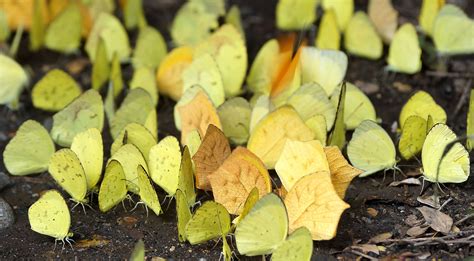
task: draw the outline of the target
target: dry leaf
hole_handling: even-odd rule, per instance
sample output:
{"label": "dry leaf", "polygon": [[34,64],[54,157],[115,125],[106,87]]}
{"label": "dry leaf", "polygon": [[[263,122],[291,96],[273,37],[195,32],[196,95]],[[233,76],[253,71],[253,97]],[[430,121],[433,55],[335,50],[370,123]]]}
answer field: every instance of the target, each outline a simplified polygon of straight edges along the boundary
{"label": "dry leaf", "polygon": [[379,249],[377,245],[371,244],[363,244],[359,245],[355,245],[350,247],[353,249],[358,250],[362,252],[363,253],[367,254],[371,252],[377,255],[379,255]]}
{"label": "dry leaf", "polygon": [[393,234],[389,232],[387,232],[375,236],[370,239],[369,242],[377,244],[378,243],[384,242],[386,240],[392,238]]}
{"label": "dry leaf", "polygon": [[417,208],[422,214],[425,220],[430,226],[434,230],[445,234],[449,233],[453,224],[453,221],[451,217],[445,214],[438,210],[423,206],[425,207],[421,207]]}
{"label": "dry leaf", "polygon": [[332,185],[330,177],[330,173],[322,171],[302,177],[292,188],[288,193],[284,201],[287,209],[289,221],[289,227],[290,233],[300,227],[305,226],[310,230],[313,240],[328,240],[335,237],[340,217],[344,210],[351,207],[341,199],[337,194]]}
{"label": "dry leaf", "polygon": [[205,134],[207,129],[210,124],[215,125],[217,128],[222,129],[221,123],[218,115],[216,109],[209,98],[203,91],[199,91],[193,99],[188,103],[182,106],[178,107],[178,111],[180,115],[181,119],[181,125],[182,129],[181,134],[181,143],[184,144],[186,143],[188,133],[196,129],[197,129],[202,138]]}
{"label": "dry leaf", "polygon": [[401,185],[421,185],[421,182],[416,178],[409,178],[399,181],[395,181],[389,184],[389,186],[395,187]]}
{"label": "dry leaf", "polygon": [[418,219],[416,215],[410,214],[412,215],[410,215],[404,220],[405,224],[406,224],[411,227],[419,225],[424,221]]}
{"label": "dry leaf", "polygon": [[356,82],[355,80],[355,85],[359,87],[364,93],[368,94],[372,94],[377,93],[380,89],[379,85],[375,84],[376,83],[371,83],[358,80]]}
{"label": "dry leaf", "polygon": [[367,213],[372,217],[376,217],[378,215],[378,211],[376,209],[372,208],[367,208]]}
{"label": "dry leaf", "polygon": [[263,163],[258,157],[247,149],[242,147],[237,147],[232,153],[217,170],[207,177],[211,185],[215,201],[221,204],[227,209],[230,214],[239,215],[243,209],[246,200],[251,190],[256,187],[259,193],[259,198],[266,194],[271,192],[271,183],[269,174]]}
{"label": "dry leaf", "polygon": [[394,9],[392,5],[391,0],[370,0],[368,8],[368,14],[378,33],[382,38],[385,43],[390,43],[394,35],[398,25],[398,12]]}
{"label": "dry leaf", "polygon": [[88,59],[84,58],[78,58],[71,61],[66,65],[67,71],[73,75],[77,75],[83,71],[84,69],[90,62]]}
{"label": "dry leaf", "polygon": [[196,187],[205,190],[211,190],[211,185],[208,179],[208,177],[222,165],[227,157],[231,154],[230,146],[228,140],[220,129],[211,124],[207,129],[207,130],[200,146],[195,154],[192,158],[195,165],[195,169]]}
{"label": "dry leaf", "polygon": [[350,165],[344,157],[341,152],[337,146],[331,146],[329,147],[325,147],[324,150],[328,162],[331,175],[331,180],[334,187],[337,193],[341,199],[344,199],[345,193],[349,185],[353,178],[357,177],[362,171]]}
{"label": "dry leaf", "polygon": [[424,234],[429,227],[430,226],[416,226],[407,230],[406,234],[412,237],[416,237],[421,235]]}
{"label": "dry leaf", "polygon": [[117,220],[117,224],[121,226],[127,227],[129,229],[133,228],[138,221],[138,219],[132,216],[126,216],[124,217],[119,217]]}
{"label": "dry leaf", "polygon": [[417,197],[417,201],[421,203],[429,206],[434,208],[438,208],[440,207],[439,196],[435,196],[433,193],[433,195],[427,196],[421,196]]}
{"label": "dry leaf", "polygon": [[94,235],[93,234],[92,239],[86,239],[80,240],[73,245],[78,248],[85,248],[102,247],[106,245],[110,242],[110,240],[106,240],[103,236],[98,235]]}
{"label": "dry leaf", "polygon": [[408,84],[402,83],[397,81],[393,83],[393,87],[398,90],[398,91],[403,93],[407,93],[412,91],[412,86]]}

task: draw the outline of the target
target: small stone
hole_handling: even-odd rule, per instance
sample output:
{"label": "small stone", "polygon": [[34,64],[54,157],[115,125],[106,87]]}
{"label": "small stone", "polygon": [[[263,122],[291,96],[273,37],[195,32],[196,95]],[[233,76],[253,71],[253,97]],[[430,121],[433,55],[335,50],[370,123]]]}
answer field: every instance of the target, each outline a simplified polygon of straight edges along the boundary
{"label": "small stone", "polygon": [[171,252],[173,252],[175,250],[175,246],[171,246],[169,250]]}
{"label": "small stone", "polygon": [[14,216],[13,211],[9,204],[1,197],[0,198],[0,230],[10,227],[14,222]]}
{"label": "small stone", "polygon": [[6,174],[2,172],[0,172],[0,191],[4,188],[11,184],[11,178]]}

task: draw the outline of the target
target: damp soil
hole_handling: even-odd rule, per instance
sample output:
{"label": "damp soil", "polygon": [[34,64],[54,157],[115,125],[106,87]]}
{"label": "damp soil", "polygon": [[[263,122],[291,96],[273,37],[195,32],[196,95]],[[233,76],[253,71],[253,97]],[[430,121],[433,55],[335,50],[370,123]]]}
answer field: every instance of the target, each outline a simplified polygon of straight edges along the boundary
{"label": "damp soil", "polygon": [[[28,207],[37,199],[42,191],[59,188],[48,173],[25,177],[12,177],[13,184],[2,190],[0,194],[13,208],[16,219],[13,226],[0,232],[0,260],[28,259],[126,259],[130,254],[136,241],[144,238],[147,258],[158,257],[177,260],[203,258],[216,261],[220,257],[221,243],[214,241],[194,246],[178,242],[174,201],[165,198],[165,193],[156,187],[165,212],[161,215],[148,214],[140,205],[132,212],[133,204],[126,202],[107,213],[99,213],[97,205],[97,197],[92,197],[92,209],[86,208],[86,214],[80,206],[71,210],[72,219],[71,226],[76,243],[73,248],[59,244],[55,247],[54,239],[35,233],[30,229],[27,216]],[[396,134],[392,131],[402,105],[415,90],[427,90],[448,113],[448,122],[457,134],[463,134],[466,128],[467,100],[460,99],[466,88],[473,86],[474,56],[460,56],[441,62],[447,73],[435,72],[440,68],[431,62],[424,65],[422,72],[412,76],[385,72],[383,60],[371,61],[349,56],[349,66],[346,78],[366,91],[376,108],[377,114],[382,120],[382,126],[397,140]],[[393,233],[393,238],[405,238],[409,225],[405,222],[411,214],[423,219],[417,208],[423,205],[417,201],[422,186],[408,186],[392,187],[388,186],[392,181],[404,179],[404,175],[388,172],[357,179],[350,186],[345,199],[351,206],[341,217],[337,235],[332,241],[314,242],[313,260],[330,260],[337,259],[348,260],[358,258],[348,250],[351,245],[367,243],[374,236],[387,232]],[[274,25],[274,13],[276,1],[243,1],[227,1],[239,4],[242,13],[249,54],[251,61],[262,44],[267,40],[279,34]],[[414,257],[427,253],[433,257],[448,259],[460,259],[474,254],[474,249],[467,244],[417,246],[402,244],[383,244],[387,248],[377,257],[394,258]],[[51,114],[34,109],[29,98],[29,93],[25,92],[21,98],[22,108],[18,111],[12,111],[0,106],[0,151],[2,151],[22,122],[28,119],[34,119],[50,127],[52,122]],[[71,63],[83,59],[86,55],[82,52],[68,56],[46,51],[35,53],[24,51],[19,54],[19,61],[29,69],[34,83],[52,68],[70,68]],[[442,186],[441,202],[451,199],[442,211],[457,221],[474,211],[474,178],[470,178],[466,183]],[[146,15],[149,22],[163,33],[166,39],[170,39],[168,31],[173,17],[182,1],[169,0],[151,1],[144,1]],[[174,126],[172,114],[174,102],[165,97],[160,97],[158,112],[160,137],[179,134]],[[399,21],[415,23],[421,1],[395,1],[395,7],[401,14]],[[74,77],[86,88],[90,86],[90,63]],[[404,172],[410,174],[419,173],[420,162],[414,161],[399,163]],[[468,219],[457,227],[462,231],[474,230],[474,219]],[[470,1],[456,1],[464,6],[469,16],[474,17],[474,4]],[[126,65],[122,68],[126,82],[131,78],[131,66]],[[106,128],[104,132],[105,149],[109,147],[112,141]],[[213,198],[200,190],[198,197],[202,201]],[[365,1],[356,1],[358,9],[365,9]],[[4,162],[0,159],[0,171],[6,173]],[[433,194],[434,185],[427,187],[426,194]],[[20,50],[27,50],[25,43]],[[85,247],[84,242],[94,244]],[[132,33],[132,43],[136,34]],[[75,204],[69,202],[70,209]]]}

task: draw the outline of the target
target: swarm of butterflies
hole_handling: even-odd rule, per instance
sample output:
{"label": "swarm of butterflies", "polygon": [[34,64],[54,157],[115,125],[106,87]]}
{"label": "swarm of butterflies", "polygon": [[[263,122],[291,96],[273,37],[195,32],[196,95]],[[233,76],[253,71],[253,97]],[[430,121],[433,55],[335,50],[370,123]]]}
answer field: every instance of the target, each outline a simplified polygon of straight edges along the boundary
{"label": "swarm of butterflies", "polygon": [[[24,30],[28,30],[31,51],[45,48],[66,54],[78,52],[84,37],[86,54],[92,63],[91,88],[85,91],[67,72],[60,69],[51,70],[32,86],[31,99],[35,108],[54,113],[52,128],[48,130],[35,120],[28,120],[22,124],[3,152],[5,166],[11,175],[29,175],[47,171],[76,204],[88,205],[90,193],[98,193],[98,208],[105,213],[133,195],[139,198],[138,202],[158,215],[163,212],[154,184],[176,200],[178,241],[196,244],[222,238],[224,259],[229,260],[233,257],[227,238],[234,234],[238,253],[250,256],[272,254],[272,260],[310,260],[314,241],[335,238],[340,216],[350,206],[343,200],[351,179],[389,170],[399,170],[396,147],[390,136],[379,124],[373,103],[358,87],[344,80],[349,58],[340,49],[341,32],[344,34],[344,48],[349,54],[377,60],[383,55],[383,43],[389,44],[388,69],[397,72],[413,74],[421,70],[421,51],[415,26],[407,23],[398,28],[398,14],[389,0],[370,0],[367,13],[360,11],[355,13],[353,0],[321,0],[279,0],[276,11],[276,26],[283,31],[303,29],[316,21],[316,9],[320,3],[324,11],[313,47],[303,38],[290,33],[267,41],[261,48],[247,73],[248,57],[239,7],[234,5],[226,12],[225,1],[188,0],[178,11],[170,28],[174,46],[168,53],[166,42],[159,31],[147,24],[141,1],[119,0],[124,23],[114,16],[115,0],[28,0],[20,1],[6,0],[0,2],[0,41],[5,43],[8,54],[0,54],[0,103],[17,110],[20,95],[29,83],[28,73],[13,59]],[[468,151],[474,146],[474,139],[467,139],[466,148],[446,123],[447,114],[426,91],[417,91],[400,111],[398,152],[405,161],[421,155],[423,179],[431,182],[459,183],[468,180],[470,163]],[[474,23],[461,9],[442,0],[424,0],[419,21],[421,33],[432,38],[439,55],[474,53]],[[65,241],[69,240],[71,220],[68,204],[57,190],[46,191],[30,208],[28,214],[32,230]],[[175,100],[174,123],[181,132],[180,140],[170,135],[158,141],[157,105],[159,93]],[[102,135],[105,121],[115,142],[110,146],[110,158],[105,159]],[[474,91],[471,91],[466,137],[474,136]],[[196,206],[196,189],[212,192],[214,198]],[[133,64],[133,76],[129,83],[124,82],[120,65],[125,63]],[[134,50],[130,46],[127,30],[139,31]],[[269,171],[274,169],[282,186],[275,185]],[[346,144],[346,130],[354,130],[351,140]],[[239,96],[247,91],[254,94],[249,100]],[[10,30],[17,30],[9,45]],[[341,151],[346,151],[350,164]]]}

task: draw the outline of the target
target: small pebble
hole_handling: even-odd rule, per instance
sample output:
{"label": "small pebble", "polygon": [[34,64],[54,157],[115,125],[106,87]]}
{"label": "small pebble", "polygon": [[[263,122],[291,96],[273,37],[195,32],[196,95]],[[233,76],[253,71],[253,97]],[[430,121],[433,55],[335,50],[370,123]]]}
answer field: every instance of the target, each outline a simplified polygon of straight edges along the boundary
{"label": "small pebble", "polygon": [[2,172],[0,172],[0,191],[7,186],[11,184],[11,178],[6,174]]}
{"label": "small pebble", "polygon": [[13,211],[9,204],[1,197],[0,198],[0,230],[10,227],[14,222],[14,216]]}

